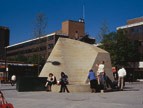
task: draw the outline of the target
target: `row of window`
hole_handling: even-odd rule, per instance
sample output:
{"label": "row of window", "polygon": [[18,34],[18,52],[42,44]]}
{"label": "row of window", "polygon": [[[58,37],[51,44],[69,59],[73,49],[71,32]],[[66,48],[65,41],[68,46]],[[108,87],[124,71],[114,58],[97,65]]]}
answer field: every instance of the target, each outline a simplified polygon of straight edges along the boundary
{"label": "row of window", "polygon": [[50,37],[42,38],[37,39],[39,40],[34,40],[30,42],[25,43],[11,47],[7,49],[9,51],[22,48],[34,45],[43,43],[49,41],[53,40],[54,38],[54,36],[48,36]]}
{"label": "row of window", "polygon": [[18,55],[16,54],[21,54],[34,53],[35,52],[47,50],[48,49],[46,48],[51,49],[54,47],[54,44],[48,44],[48,46],[42,46],[34,48],[23,50],[19,50],[18,52],[18,50],[14,52],[10,53],[7,53],[7,56]]}
{"label": "row of window", "polygon": [[128,32],[131,33],[143,33],[143,26],[138,26],[134,27],[128,28]]}
{"label": "row of window", "polygon": [[40,51],[45,50],[47,49],[45,48],[32,48],[34,49],[29,49],[20,51],[16,51],[11,53],[7,53],[7,56],[11,56],[19,54],[25,54],[37,52],[40,50]]}

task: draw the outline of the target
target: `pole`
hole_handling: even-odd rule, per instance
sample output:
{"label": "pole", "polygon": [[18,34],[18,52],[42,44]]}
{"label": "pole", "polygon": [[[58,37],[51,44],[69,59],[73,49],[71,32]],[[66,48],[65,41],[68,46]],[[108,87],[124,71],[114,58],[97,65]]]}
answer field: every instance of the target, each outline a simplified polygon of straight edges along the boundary
{"label": "pole", "polygon": [[8,69],[7,64],[7,47],[5,47],[5,77],[7,82],[8,80],[8,74],[7,67]]}

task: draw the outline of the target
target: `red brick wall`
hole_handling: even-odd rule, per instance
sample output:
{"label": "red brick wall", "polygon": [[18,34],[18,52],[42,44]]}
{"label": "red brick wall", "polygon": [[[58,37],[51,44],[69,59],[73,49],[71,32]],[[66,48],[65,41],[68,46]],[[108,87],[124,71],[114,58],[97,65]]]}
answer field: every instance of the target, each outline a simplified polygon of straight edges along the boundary
{"label": "red brick wall", "polygon": [[76,38],[85,36],[84,28],[85,30],[84,26],[84,22],[72,21],[66,21],[62,23],[62,33],[67,35],[71,38],[75,39]]}
{"label": "red brick wall", "polygon": [[136,18],[128,20],[127,23],[128,25],[131,24],[142,22],[143,22],[143,17],[138,17],[140,18]]}

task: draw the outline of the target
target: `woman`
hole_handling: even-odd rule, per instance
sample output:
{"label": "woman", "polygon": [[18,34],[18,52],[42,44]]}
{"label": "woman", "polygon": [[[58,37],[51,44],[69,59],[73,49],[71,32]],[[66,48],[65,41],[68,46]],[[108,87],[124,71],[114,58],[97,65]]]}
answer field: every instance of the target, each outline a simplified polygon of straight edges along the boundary
{"label": "woman", "polygon": [[46,82],[47,87],[47,91],[51,91],[51,86],[58,83],[57,82],[57,81],[55,76],[51,73],[49,73],[49,79],[47,79],[47,84]]}
{"label": "woman", "polygon": [[59,92],[62,93],[60,92],[65,92],[65,89],[69,94],[69,91],[67,87],[68,81],[68,76],[63,72],[61,72],[61,74],[60,83],[61,87]]}
{"label": "woman", "polygon": [[99,78],[100,86],[101,84],[101,92],[104,92],[104,89],[106,89],[106,84],[105,77],[105,73],[104,66],[105,68],[104,61],[102,61],[98,66],[97,74]]}
{"label": "woman", "polygon": [[96,92],[96,87],[97,83],[95,74],[92,69],[89,71],[88,78],[90,81],[90,85],[91,91],[92,93]]}

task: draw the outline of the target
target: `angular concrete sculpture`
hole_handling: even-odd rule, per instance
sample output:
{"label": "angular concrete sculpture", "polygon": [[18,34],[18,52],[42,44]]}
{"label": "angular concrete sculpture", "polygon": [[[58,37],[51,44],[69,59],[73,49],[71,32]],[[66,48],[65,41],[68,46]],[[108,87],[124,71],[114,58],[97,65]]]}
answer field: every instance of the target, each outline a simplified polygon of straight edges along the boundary
{"label": "angular concrete sculpture", "polygon": [[60,77],[60,73],[63,72],[64,72],[68,75],[69,79],[69,83],[73,85],[84,85],[86,81],[89,70],[92,69],[93,69],[95,73],[97,70],[96,64],[98,64],[102,61],[105,61],[105,69],[106,73],[111,80],[113,79],[112,74],[111,67],[111,63],[110,56],[108,52],[97,47],[86,43],[75,40],[64,38],[59,38],[59,39],[56,44],[45,65],[44,66],[39,76],[40,77],[48,77],[49,73],[53,73],[57,78],[57,81]]}

